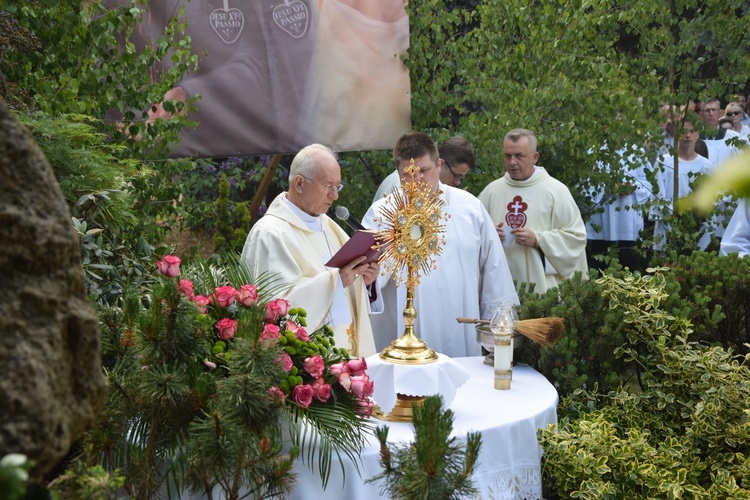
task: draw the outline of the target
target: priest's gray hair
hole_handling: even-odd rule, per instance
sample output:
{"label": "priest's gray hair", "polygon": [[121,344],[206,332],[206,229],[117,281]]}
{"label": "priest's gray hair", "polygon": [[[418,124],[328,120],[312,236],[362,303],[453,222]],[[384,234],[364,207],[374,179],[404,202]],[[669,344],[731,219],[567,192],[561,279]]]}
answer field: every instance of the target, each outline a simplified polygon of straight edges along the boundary
{"label": "priest's gray hair", "polygon": [[312,180],[317,169],[316,157],[320,152],[332,155],[334,159],[338,160],[337,153],[330,148],[320,144],[311,144],[298,152],[292,161],[290,168],[288,180],[289,184],[291,185],[295,176],[299,175]]}
{"label": "priest's gray hair", "polygon": [[537,151],[537,138],[533,131],[526,129],[518,128],[520,129],[514,129],[510,131],[505,135],[504,140],[509,140],[514,143],[518,142],[522,137],[527,137],[530,145],[533,151]]}

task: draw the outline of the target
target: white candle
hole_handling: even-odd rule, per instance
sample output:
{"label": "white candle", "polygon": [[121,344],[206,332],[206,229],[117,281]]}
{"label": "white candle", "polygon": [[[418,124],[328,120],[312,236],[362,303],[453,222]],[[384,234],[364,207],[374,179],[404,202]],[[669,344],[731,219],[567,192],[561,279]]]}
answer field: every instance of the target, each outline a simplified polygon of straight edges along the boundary
{"label": "white candle", "polygon": [[495,389],[505,390],[510,389],[511,368],[512,358],[512,330],[508,331],[505,327],[501,327],[494,335],[494,385]]}

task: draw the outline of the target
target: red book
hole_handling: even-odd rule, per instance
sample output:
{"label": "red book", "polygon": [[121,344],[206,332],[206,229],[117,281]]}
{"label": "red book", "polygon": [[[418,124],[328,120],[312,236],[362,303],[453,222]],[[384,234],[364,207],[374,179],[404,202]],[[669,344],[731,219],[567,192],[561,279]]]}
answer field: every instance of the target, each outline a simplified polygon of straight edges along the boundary
{"label": "red book", "polygon": [[376,237],[379,232],[372,230],[357,230],[345,244],[341,248],[325,265],[329,267],[334,267],[339,268],[346,265],[356,258],[364,255],[368,258],[363,263],[376,262],[384,249],[377,250],[371,247],[376,244]]}

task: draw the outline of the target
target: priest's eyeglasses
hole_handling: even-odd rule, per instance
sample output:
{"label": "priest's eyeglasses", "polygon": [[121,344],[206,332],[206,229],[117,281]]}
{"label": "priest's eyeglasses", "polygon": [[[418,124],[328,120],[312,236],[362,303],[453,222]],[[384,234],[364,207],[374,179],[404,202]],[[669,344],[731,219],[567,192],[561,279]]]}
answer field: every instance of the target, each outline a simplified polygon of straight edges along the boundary
{"label": "priest's eyeglasses", "polygon": [[343,188],[344,187],[342,183],[336,184],[325,184],[325,185],[318,182],[313,179],[303,176],[306,180],[310,182],[314,182],[322,187],[328,191],[332,193],[340,192]]}

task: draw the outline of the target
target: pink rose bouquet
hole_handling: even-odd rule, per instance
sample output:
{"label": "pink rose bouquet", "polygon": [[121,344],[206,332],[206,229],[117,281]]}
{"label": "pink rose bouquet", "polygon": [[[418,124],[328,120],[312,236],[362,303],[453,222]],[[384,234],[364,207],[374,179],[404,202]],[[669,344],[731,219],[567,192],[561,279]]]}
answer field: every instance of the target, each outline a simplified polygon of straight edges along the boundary
{"label": "pink rose bouquet", "polygon": [[[158,302],[163,317],[174,318],[181,314],[189,315],[186,321],[174,322],[192,331],[182,337],[188,346],[175,354],[187,354],[198,369],[186,370],[188,374],[208,378],[211,382],[202,381],[197,385],[203,391],[233,388],[239,379],[242,387],[249,387],[244,377],[251,375],[269,380],[254,383],[261,391],[260,397],[254,400],[266,402],[270,408],[286,412],[290,428],[310,422],[317,431],[315,439],[327,439],[327,453],[334,449],[356,459],[366,441],[366,432],[374,427],[366,419],[371,415],[373,384],[366,373],[367,365],[364,359],[352,359],[346,349],[336,346],[331,327],[315,325],[313,330],[308,328],[306,311],[300,307],[294,307],[286,299],[264,296],[263,279],[256,283],[244,283],[240,277],[247,275],[239,270],[231,273],[215,268],[190,268],[181,271],[179,257],[167,255],[156,264],[167,299]],[[196,404],[216,403],[216,393],[205,392],[195,398]],[[138,342],[137,334],[123,334],[122,345],[129,349]],[[304,433],[291,434],[294,445],[304,449],[306,437]],[[262,369],[254,370],[254,363],[261,358],[265,360]],[[330,457],[319,462],[330,465]],[[318,443],[306,443],[317,448]]]}

